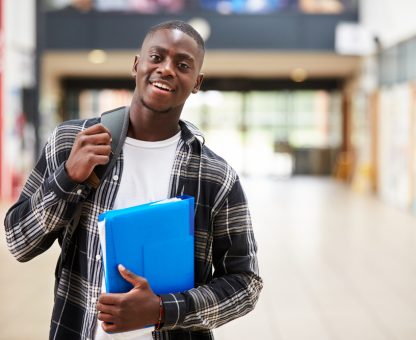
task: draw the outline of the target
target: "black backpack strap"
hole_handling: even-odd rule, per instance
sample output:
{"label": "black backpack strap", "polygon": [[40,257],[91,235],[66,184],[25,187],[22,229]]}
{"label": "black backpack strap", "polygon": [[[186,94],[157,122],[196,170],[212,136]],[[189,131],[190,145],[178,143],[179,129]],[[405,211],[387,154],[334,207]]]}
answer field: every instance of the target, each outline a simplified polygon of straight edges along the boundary
{"label": "black backpack strap", "polygon": [[112,141],[111,145],[112,153],[108,164],[96,166],[93,172],[86,182],[96,189],[99,185],[101,180],[106,177],[113,167],[122,149],[127,133],[129,122],[129,107],[120,107],[113,110],[104,112],[101,116],[101,122],[110,132],[112,137]]}
{"label": "black backpack strap", "polygon": [[[108,164],[96,166],[93,172],[86,182],[95,189],[97,189],[101,181],[113,168],[117,159],[121,152],[127,133],[129,122],[129,107],[120,107],[113,110],[104,112],[101,117],[101,123],[109,129],[112,139],[111,147],[112,151]],[[55,294],[57,287],[57,283],[61,275],[63,266],[68,250],[71,238],[79,222],[83,206],[83,202],[80,201],[73,216],[67,225],[61,244],[61,253],[55,272],[56,281],[55,284]]]}

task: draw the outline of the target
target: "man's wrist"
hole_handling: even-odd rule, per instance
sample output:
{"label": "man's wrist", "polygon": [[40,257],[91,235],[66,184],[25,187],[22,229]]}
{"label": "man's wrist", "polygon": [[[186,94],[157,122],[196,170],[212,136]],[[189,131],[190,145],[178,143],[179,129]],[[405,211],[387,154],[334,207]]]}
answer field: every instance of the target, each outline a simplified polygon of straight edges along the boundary
{"label": "man's wrist", "polygon": [[166,327],[170,329],[181,325],[184,321],[186,313],[186,299],[182,293],[171,293],[169,294],[161,294],[164,310],[163,327]]}
{"label": "man's wrist", "polygon": [[49,177],[47,181],[47,190],[53,191],[59,198],[67,200],[69,202],[77,202],[83,199],[87,196],[89,192],[89,188],[85,184],[81,183],[74,182],[68,175],[65,169],[65,165],[61,164]]}
{"label": "man's wrist", "polygon": [[159,311],[157,323],[155,325],[155,329],[158,330],[163,326],[164,320],[164,307],[162,299],[160,296],[158,296],[159,300]]}

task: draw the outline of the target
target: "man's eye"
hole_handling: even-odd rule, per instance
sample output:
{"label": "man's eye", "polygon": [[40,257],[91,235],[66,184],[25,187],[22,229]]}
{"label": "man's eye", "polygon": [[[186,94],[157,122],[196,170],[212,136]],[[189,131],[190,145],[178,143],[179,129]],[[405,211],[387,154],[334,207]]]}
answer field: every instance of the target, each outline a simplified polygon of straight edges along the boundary
{"label": "man's eye", "polygon": [[188,65],[185,63],[179,63],[178,66],[180,69],[186,70],[190,68],[189,65]]}
{"label": "man's eye", "polygon": [[160,56],[156,55],[150,55],[150,59],[155,62],[159,62],[161,60]]}

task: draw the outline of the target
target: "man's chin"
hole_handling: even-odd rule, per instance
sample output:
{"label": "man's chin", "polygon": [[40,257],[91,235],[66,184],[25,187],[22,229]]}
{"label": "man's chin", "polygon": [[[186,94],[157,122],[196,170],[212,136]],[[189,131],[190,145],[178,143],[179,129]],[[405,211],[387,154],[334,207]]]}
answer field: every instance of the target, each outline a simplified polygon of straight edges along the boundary
{"label": "man's chin", "polygon": [[161,113],[161,114],[170,112],[172,108],[170,107],[158,107],[155,105],[154,105],[147,103],[142,99],[143,100],[141,100],[144,107],[149,110],[156,113]]}

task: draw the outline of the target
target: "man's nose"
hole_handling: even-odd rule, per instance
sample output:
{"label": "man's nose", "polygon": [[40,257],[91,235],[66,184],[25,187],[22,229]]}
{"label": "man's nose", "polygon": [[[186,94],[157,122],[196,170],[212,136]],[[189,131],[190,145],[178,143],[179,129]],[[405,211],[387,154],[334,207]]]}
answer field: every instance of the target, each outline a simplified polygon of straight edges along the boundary
{"label": "man's nose", "polygon": [[172,60],[166,59],[161,63],[159,68],[160,72],[163,76],[172,76],[175,74],[174,67],[174,63]]}

